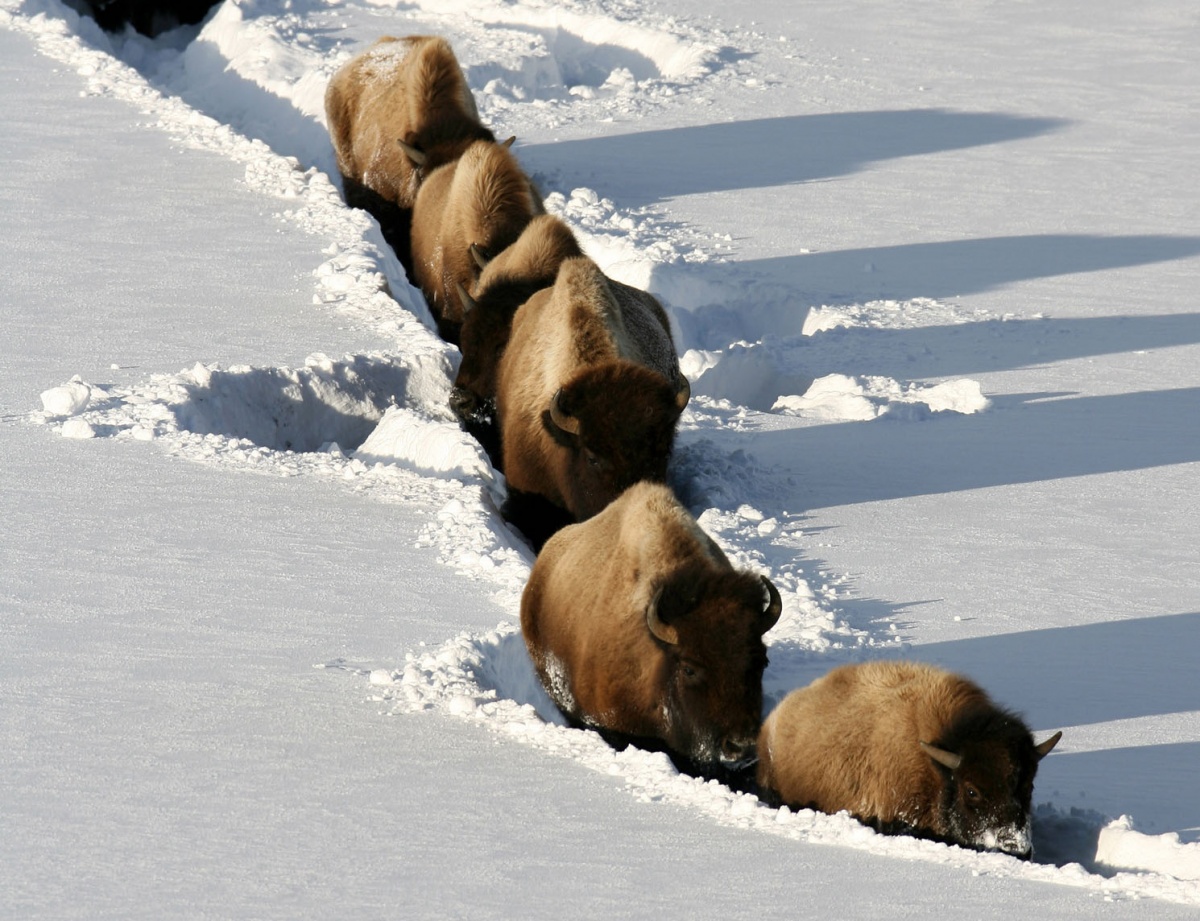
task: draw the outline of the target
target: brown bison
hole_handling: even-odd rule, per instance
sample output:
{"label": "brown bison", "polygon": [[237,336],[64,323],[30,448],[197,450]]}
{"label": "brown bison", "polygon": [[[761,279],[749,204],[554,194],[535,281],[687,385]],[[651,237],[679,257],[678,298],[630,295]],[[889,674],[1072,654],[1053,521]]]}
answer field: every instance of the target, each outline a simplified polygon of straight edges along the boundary
{"label": "brown bison", "polygon": [[474,286],[474,293],[465,295],[459,345],[462,357],[451,396],[451,407],[464,423],[480,423],[493,415],[499,360],[509,341],[513,315],[535,292],[554,286],[560,264],[566,259],[583,255],[577,240],[565,223],[552,215],[541,215],[533,218],[513,244],[490,260],[478,249],[474,251],[482,270]]}
{"label": "brown bison", "polygon": [[476,106],[454,53],[445,39],[434,36],[383,37],[334,72],[325,94],[326,117],[348,204],[374,214],[406,268],[410,268],[408,245],[409,221],[422,178],[441,164],[457,158],[475,140],[494,141],[494,134],[480,123]]}
{"label": "brown bison", "polygon": [[840,667],[785,698],[765,721],[758,742],[758,784],[767,801],[832,813],[844,810],[885,833],[915,834],[983,850],[998,850],[1028,859],[1032,852],[1029,817],[1034,777],[1040,760],[1060,741],[1061,731],[1036,746],[1029,730],[1019,717],[994,705],[984,691],[966,678],[923,664],[907,662],[876,662]]}
{"label": "brown bison", "polygon": [[541,199],[506,144],[478,141],[471,144],[458,159],[441,166],[427,175],[417,194],[414,208],[411,243],[414,280],[423,292],[443,338],[457,345],[464,312],[460,293],[472,286],[486,255],[500,252],[512,244],[535,215],[543,212]]}
{"label": "brown bison", "polygon": [[641,480],[664,481],[677,423],[691,390],[679,367],[665,312],[655,299],[644,292],[610,282],[592,261],[580,256],[562,261],[553,287],[535,293],[515,314],[509,343],[501,358],[497,386],[497,411],[509,497],[502,512],[537,547],[563,524],[592,517],[632,484]]}
{"label": "brown bison", "polygon": [[755,740],[762,718],[762,675],[768,660],[762,636],[780,619],[780,594],[766,577],[736,570],[665,485],[644,482],[634,485],[599,514],[585,522],[566,527],[548,541],[535,563],[521,600],[521,629],[538,675],[547,692],[572,725],[597,729],[611,743],[665,750],[682,769],[704,774],[735,769],[753,760]]}

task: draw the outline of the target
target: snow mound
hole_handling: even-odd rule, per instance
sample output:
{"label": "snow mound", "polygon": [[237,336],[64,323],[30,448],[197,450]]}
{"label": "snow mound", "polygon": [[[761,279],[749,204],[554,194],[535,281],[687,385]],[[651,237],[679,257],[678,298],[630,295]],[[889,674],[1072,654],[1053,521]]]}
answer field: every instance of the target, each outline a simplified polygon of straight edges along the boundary
{"label": "snow mound", "polygon": [[1135,831],[1131,817],[1123,816],[1100,829],[1095,861],[1102,866],[1116,870],[1146,871],[1163,874],[1179,880],[1200,880],[1200,843],[1182,843],[1176,833],[1149,836]]}
{"label": "snow mound", "polygon": [[780,396],[770,408],[774,411],[827,422],[866,421],[882,418],[909,420],[925,419],[936,413],[974,414],[986,410],[990,404],[977,381],[963,379],[930,385],[912,383],[903,385],[889,378],[871,376],[858,378],[840,374],[831,374],[817,380],[802,394]]}
{"label": "snow mound", "polygon": [[400,463],[427,474],[454,477],[478,477],[494,481],[498,477],[478,442],[465,436],[460,426],[455,423],[429,419],[408,409],[394,406],[388,408],[374,429],[354,453],[364,463]]}
{"label": "snow mound", "polygon": [[70,381],[41,393],[40,398],[44,411],[51,416],[75,416],[86,409],[91,399],[92,391],[88,384],[83,381],[79,375],[75,375]]}

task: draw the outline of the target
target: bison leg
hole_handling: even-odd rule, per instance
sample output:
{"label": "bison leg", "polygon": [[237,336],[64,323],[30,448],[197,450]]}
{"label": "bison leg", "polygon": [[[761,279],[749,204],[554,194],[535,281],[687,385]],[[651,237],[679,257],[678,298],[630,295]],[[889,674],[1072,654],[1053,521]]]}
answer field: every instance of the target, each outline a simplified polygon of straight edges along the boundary
{"label": "bison leg", "polygon": [[501,514],[509,524],[518,529],[530,544],[535,552],[539,552],[548,539],[568,524],[574,523],[574,518],[567,511],[538,494],[526,492],[509,487],[508,496],[501,509]]}

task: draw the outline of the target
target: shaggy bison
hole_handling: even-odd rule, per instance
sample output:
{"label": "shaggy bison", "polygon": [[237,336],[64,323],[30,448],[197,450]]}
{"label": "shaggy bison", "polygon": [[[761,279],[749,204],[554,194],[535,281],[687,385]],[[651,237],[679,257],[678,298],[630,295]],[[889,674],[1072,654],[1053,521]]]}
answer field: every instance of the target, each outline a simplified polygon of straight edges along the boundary
{"label": "shaggy bison", "polygon": [[457,345],[463,317],[462,292],[473,285],[485,253],[499,253],[514,242],[534,215],[543,213],[542,200],[506,145],[477,140],[458,159],[437,168],[426,177],[417,194],[412,225],[413,278],[424,294],[444,339]]}
{"label": "shaggy bison", "polygon": [[501,357],[497,387],[497,410],[509,496],[503,512],[537,547],[563,524],[590,518],[632,484],[641,480],[664,481],[678,419],[690,395],[689,383],[680,370],[665,312],[654,298],[643,292],[609,281],[590,259],[579,257],[562,261],[553,287],[537,292],[515,313],[509,344]]}
{"label": "shaggy bison", "polygon": [[481,423],[493,415],[499,360],[508,343],[514,314],[536,291],[553,286],[561,263],[566,259],[584,255],[576,239],[565,223],[552,215],[540,215],[532,219],[514,243],[490,260],[478,248],[474,252],[482,270],[471,294],[466,294],[463,305],[463,320],[460,332],[461,361],[451,396],[451,407],[464,423]]}
{"label": "shaggy bison", "polygon": [[388,240],[406,267],[410,268],[408,235],[412,211],[421,179],[439,165],[457,158],[475,140],[495,141],[492,132],[480,123],[476,105],[449,43],[437,36],[384,37],[342,66],[330,79],[324,99],[327,121],[348,205],[365,209],[377,217]]}
{"label": "shaggy bison", "polygon": [[843,810],[886,833],[915,834],[983,850],[998,850],[1027,859],[1032,853],[1029,817],[1034,777],[1039,762],[1061,738],[1061,732],[1036,745],[1021,718],[997,707],[977,685],[962,677],[921,663],[878,662],[838,667],[809,686],[789,694],[767,718],[759,738],[758,783],[766,800],[831,813]]}
{"label": "shaggy bison", "polygon": [[665,485],[638,482],[594,518],[565,528],[548,541],[535,563],[521,600],[521,622],[524,638],[542,684],[572,725],[597,729],[615,746],[633,743],[655,750],[666,750],[682,769],[703,773],[736,769],[752,761],[762,708],[762,675],[768,660],[762,636],[778,621],[782,607],[779,593],[767,578],[736,570]]}

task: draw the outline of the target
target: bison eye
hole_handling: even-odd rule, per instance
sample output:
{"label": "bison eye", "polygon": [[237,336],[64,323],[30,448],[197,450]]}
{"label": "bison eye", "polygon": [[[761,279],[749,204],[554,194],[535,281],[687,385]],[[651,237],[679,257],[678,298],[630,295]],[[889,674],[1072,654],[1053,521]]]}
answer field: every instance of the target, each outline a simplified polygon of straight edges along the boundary
{"label": "bison eye", "polygon": [[973,785],[967,784],[965,787],[965,794],[969,803],[976,804],[980,801],[980,795],[977,789]]}
{"label": "bison eye", "polygon": [[692,685],[698,684],[703,680],[704,672],[702,668],[687,662],[680,662],[680,672],[685,682]]}
{"label": "bison eye", "polygon": [[585,448],[584,453],[585,459],[589,466],[595,469],[600,469],[603,465],[602,459],[592,451]]}

